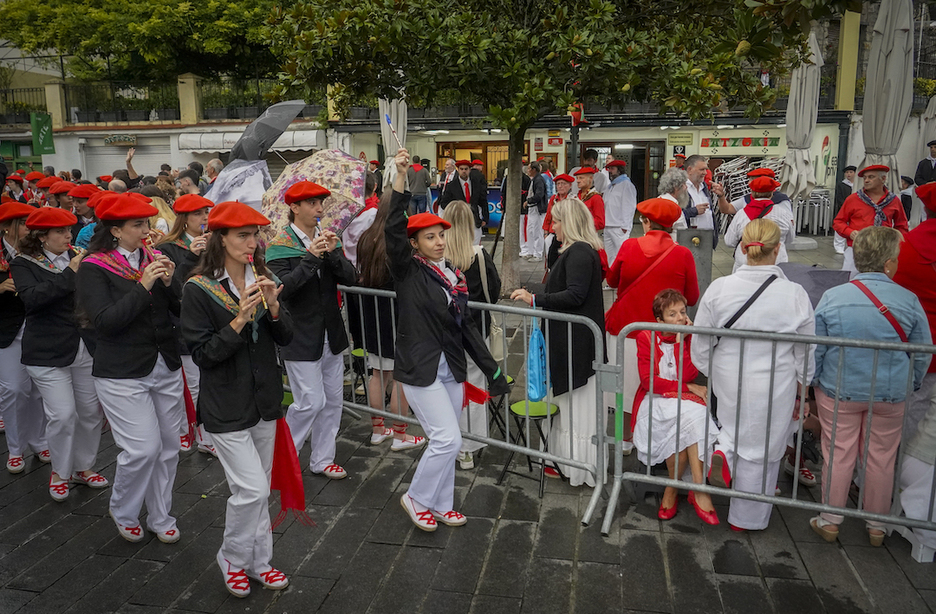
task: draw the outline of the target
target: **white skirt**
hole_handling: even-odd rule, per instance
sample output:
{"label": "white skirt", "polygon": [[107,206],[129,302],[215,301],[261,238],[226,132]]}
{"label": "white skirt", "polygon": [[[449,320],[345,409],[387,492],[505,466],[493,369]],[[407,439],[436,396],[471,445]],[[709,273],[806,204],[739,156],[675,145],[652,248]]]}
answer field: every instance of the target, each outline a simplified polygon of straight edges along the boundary
{"label": "white skirt", "polygon": [[[592,441],[592,437],[597,434],[603,436],[606,428],[607,413],[602,411],[602,424],[598,427],[596,411],[596,378],[594,374],[583,386],[553,398],[553,403],[559,407],[559,414],[553,423],[551,430],[547,432],[550,452],[556,455],[591,464],[597,466],[597,447]],[[560,469],[573,487],[585,484],[594,488],[596,482],[586,470],[560,465]],[[607,471],[607,456],[604,467],[598,467],[598,471]]]}
{"label": "white skirt", "polygon": [[[641,403],[638,410],[633,437],[633,442],[638,454],[639,460],[645,464],[655,465],[664,461],[677,452],[677,434],[679,451],[684,450],[694,444],[698,444],[698,455],[700,460],[711,453],[718,434],[718,428],[712,419],[706,406],[693,401],[683,400],[680,405],[681,415],[677,433],[677,399],[654,395],[652,413],[652,432],[650,422],[650,399],[648,394]],[[706,421],[708,425],[708,441],[706,444]]]}

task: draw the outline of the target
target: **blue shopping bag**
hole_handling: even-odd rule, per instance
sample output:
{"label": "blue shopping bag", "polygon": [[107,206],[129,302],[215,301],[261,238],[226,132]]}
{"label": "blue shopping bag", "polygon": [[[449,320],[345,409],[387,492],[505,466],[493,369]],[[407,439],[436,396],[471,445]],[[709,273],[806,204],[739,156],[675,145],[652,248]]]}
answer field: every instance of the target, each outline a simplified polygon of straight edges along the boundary
{"label": "blue shopping bag", "polygon": [[[537,324],[538,317],[532,319],[528,350],[527,365],[527,397],[530,402],[539,402],[546,397],[548,388],[548,366],[546,360],[546,351],[544,335]],[[532,306],[535,310],[535,298]]]}

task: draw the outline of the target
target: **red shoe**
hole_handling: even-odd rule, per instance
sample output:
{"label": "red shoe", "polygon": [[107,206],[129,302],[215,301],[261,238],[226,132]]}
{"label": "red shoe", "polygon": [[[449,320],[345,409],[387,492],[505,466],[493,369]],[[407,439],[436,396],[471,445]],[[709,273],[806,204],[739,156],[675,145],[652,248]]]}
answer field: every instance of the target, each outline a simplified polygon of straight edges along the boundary
{"label": "red shoe", "polygon": [[664,508],[662,502],[658,512],[658,518],[665,521],[673,518],[677,514],[678,502],[678,495],[675,503],[669,508]]}
{"label": "red shoe", "polygon": [[746,529],[738,527],[734,525],[729,523],[729,526],[732,531],[739,532],[746,532]]}
{"label": "red shoe", "polygon": [[731,478],[728,461],[722,451],[716,450],[712,456],[711,464],[708,476],[708,480],[712,485],[724,488],[730,488]]}
{"label": "red shoe", "polygon": [[696,512],[700,519],[707,524],[715,526],[720,524],[716,511],[714,509],[710,511],[705,511],[700,508],[696,500],[694,492],[690,491],[688,498],[689,503],[692,504]]}
{"label": "red shoe", "polygon": [[545,477],[557,479],[561,479],[561,475],[555,468],[551,467],[545,467],[544,470]]}

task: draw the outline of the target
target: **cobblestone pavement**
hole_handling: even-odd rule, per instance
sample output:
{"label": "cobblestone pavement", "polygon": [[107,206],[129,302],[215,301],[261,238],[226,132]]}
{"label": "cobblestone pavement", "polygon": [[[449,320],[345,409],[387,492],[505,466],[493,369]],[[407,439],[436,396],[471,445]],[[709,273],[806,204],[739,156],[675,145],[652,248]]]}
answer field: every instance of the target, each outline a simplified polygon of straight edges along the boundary
{"label": "cobblestone pavement", "polygon": [[[936,564],[918,564],[909,557],[910,546],[899,536],[887,537],[884,548],[869,547],[861,522],[846,520],[838,544],[826,544],[808,528],[808,512],[776,508],[767,531],[735,534],[726,526],[727,501],[715,499],[722,524],[714,528],[703,524],[682,497],[677,518],[664,523],[657,520],[658,495],[652,493],[635,501],[625,495],[608,538],[599,534],[605,499],[590,527],[579,523],[591,490],[548,479],[542,500],[522,456],[514,459],[514,470],[500,487],[496,483],[507,454],[486,448],[473,471],[456,471],[456,507],[470,517],[465,528],[441,527],[431,535],[415,529],[397,503],[411,478],[420,452],[391,452],[388,444],[368,446],[369,422],[344,417],[336,461],[348,469],[349,478],[335,482],[304,472],[308,511],[318,526],[309,528],[289,519],[275,531],[274,565],[290,575],[290,588],[280,592],[263,590],[255,583],[247,600],[228,595],[214,558],[222,537],[227,488],[220,462],[196,451],[181,455],[172,506],[183,538],[175,545],[162,544],[150,533],[142,543],[131,544],[121,539],[106,512],[110,491],[75,487],[66,502],[52,502],[47,490],[49,467],[28,456],[26,471],[15,476],[0,470],[0,613],[133,613],[180,612],[442,614],[660,612],[826,613],[936,611]],[[109,432],[104,437],[97,468],[112,481],[117,451]],[[793,484],[783,473],[779,485],[787,493]],[[307,468],[309,451],[306,445],[300,459]],[[815,496],[818,489],[799,489]]]}

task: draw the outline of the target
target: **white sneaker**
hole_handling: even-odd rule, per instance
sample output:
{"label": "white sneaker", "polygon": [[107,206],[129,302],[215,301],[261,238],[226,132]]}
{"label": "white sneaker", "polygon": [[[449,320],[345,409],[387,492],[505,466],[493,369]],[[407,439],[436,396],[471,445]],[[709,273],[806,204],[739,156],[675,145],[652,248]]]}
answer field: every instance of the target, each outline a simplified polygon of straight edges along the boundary
{"label": "white sneaker", "polygon": [[250,593],[250,581],[244,569],[239,569],[233,568],[229,561],[223,557],[219,551],[217,558],[218,564],[224,576],[225,585],[228,591],[236,597],[241,598],[247,597]]}
{"label": "white sneaker", "polygon": [[543,261],[543,258],[538,256],[530,256],[528,259],[529,262],[533,262],[537,263]]}
{"label": "white sneaker", "polygon": [[462,526],[467,523],[467,517],[460,513],[454,510],[452,510],[443,514],[432,509],[431,512],[436,521],[453,527]]}
{"label": "white sneaker", "polygon": [[108,480],[103,476],[95,472],[85,475],[80,472],[74,472],[70,480],[76,484],[80,484],[88,486],[92,488],[98,489],[107,487],[109,484]]}
{"label": "white sneaker", "polygon": [[432,532],[436,530],[437,526],[436,520],[433,513],[429,509],[424,507],[416,502],[405,492],[400,499],[402,507],[404,508],[414,524],[420,529],[427,532]]}
{"label": "white sneaker", "polygon": [[[817,480],[810,470],[806,467],[805,462],[801,462],[799,472],[798,480],[801,485],[809,487],[817,485]],[[793,476],[795,472],[795,467],[785,455],[783,462],[784,471],[789,475]]]}
{"label": "white sneaker", "polygon": [[182,435],[180,438],[180,451],[185,452],[190,451],[192,446],[192,442],[188,435]]}
{"label": "white sneaker", "polygon": [[167,544],[171,544],[175,543],[179,541],[181,536],[179,530],[176,528],[165,531],[153,531],[156,535],[160,542]]}
{"label": "white sneaker", "polygon": [[634,445],[632,441],[622,441],[622,449],[623,455],[627,456],[631,454],[634,449]]}
{"label": "white sneaker", "polygon": [[313,471],[313,473],[325,476],[333,480],[337,480],[346,478],[348,474],[342,467],[336,464],[330,464],[324,468],[321,472],[317,472]]}
{"label": "white sneaker", "polygon": [[410,436],[406,436],[406,438],[402,440],[395,438],[391,447],[391,451],[400,451],[418,448],[426,443],[426,437]]}
{"label": "white sneaker", "polygon": [[248,576],[261,582],[264,587],[270,590],[280,590],[286,588],[289,583],[287,576],[283,572],[271,567],[268,570],[258,574],[251,573],[247,573]]}
{"label": "white sneaker", "polygon": [[216,458],[218,457],[217,452],[214,446],[200,443],[197,447],[198,452],[210,455]]}
{"label": "white sneaker", "polygon": [[473,469],[475,465],[472,452],[460,452],[457,458],[459,465],[462,470],[468,470]]}
{"label": "white sneaker", "polygon": [[59,481],[53,481],[53,477],[50,475],[49,491],[53,500],[58,501],[64,501],[69,496],[69,481],[60,479]]}
{"label": "white sneaker", "polygon": [[132,527],[121,525],[114,517],[112,511],[108,511],[115,523],[121,536],[128,541],[134,543],[142,541],[145,537],[142,526],[138,524]]}
{"label": "white sneaker", "polygon": [[10,455],[6,464],[6,467],[9,473],[14,474],[21,473],[25,468],[25,462],[23,456]]}
{"label": "white sneaker", "polygon": [[384,442],[387,438],[392,437],[393,433],[393,429],[384,427],[383,433],[372,433],[370,440],[370,445],[378,445]]}

